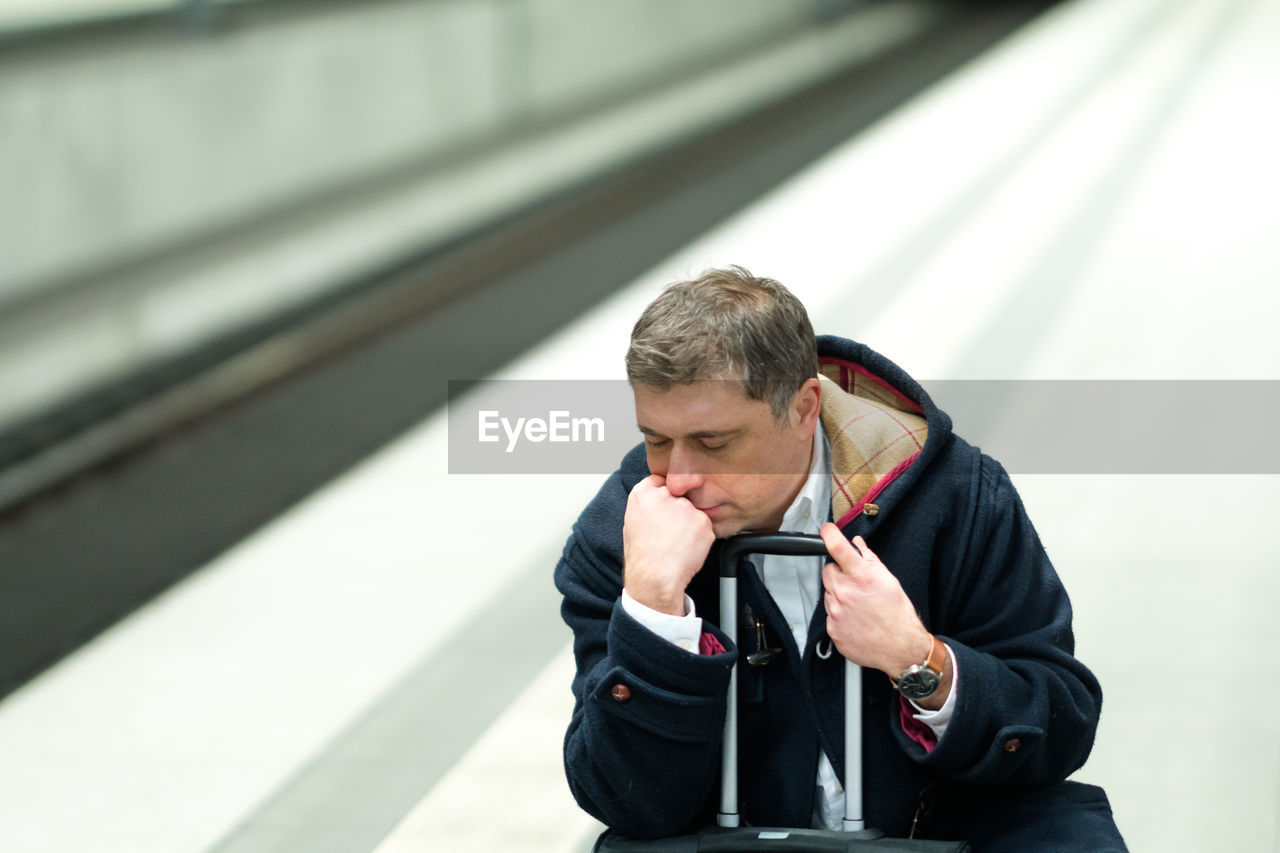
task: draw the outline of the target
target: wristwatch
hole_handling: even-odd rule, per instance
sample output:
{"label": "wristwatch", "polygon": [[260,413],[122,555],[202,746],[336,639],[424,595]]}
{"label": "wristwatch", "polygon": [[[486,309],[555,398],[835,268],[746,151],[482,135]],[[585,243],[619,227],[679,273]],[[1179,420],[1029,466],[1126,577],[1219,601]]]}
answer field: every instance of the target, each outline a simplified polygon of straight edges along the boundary
{"label": "wristwatch", "polygon": [[897,679],[890,679],[899,693],[910,700],[919,700],[927,697],[936,691],[941,681],[941,676],[947,656],[946,646],[930,633],[932,644],[926,660],[921,664],[911,666],[902,672]]}

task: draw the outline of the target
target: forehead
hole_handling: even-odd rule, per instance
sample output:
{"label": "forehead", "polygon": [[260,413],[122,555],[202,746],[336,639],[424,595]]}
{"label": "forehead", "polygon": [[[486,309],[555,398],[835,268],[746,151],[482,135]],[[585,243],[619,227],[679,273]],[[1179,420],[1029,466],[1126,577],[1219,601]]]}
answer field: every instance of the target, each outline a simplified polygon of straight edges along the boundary
{"label": "forehead", "polygon": [[771,410],[765,402],[748,398],[738,380],[705,380],[661,390],[638,384],[633,388],[638,425],[643,429],[671,436],[700,432],[719,432],[746,428],[761,420],[772,418]]}

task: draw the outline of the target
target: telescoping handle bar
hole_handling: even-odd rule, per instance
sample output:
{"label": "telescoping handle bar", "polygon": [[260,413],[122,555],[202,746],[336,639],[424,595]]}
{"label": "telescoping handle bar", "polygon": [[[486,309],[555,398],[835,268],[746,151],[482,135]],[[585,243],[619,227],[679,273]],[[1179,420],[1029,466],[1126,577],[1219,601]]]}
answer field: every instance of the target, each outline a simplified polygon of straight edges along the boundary
{"label": "telescoping handle bar", "polygon": [[[818,536],[794,533],[740,534],[724,540],[719,563],[720,583],[720,628],[737,646],[737,574],[741,559],[750,554],[771,554],[797,556],[829,556],[823,540]],[[842,830],[855,831],[864,829],[862,806],[861,697],[860,667],[845,659],[845,807]],[[723,742],[721,803],[717,820],[721,827],[739,827],[737,730],[738,720],[738,668],[736,664],[731,674]]]}

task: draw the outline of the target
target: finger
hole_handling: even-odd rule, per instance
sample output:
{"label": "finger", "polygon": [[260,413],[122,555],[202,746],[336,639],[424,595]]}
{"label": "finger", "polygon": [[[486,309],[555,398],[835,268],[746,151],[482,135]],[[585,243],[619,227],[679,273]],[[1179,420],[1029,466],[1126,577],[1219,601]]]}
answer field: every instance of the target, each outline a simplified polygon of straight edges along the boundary
{"label": "finger", "polygon": [[835,587],[836,580],[840,575],[840,569],[837,564],[829,562],[824,565],[822,572],[822,579],[825,592],[832,593]]}
{"label": "finger", "polygon": [[646,498],[650,495],[659,495],[665,491],[665,478],[659,475],[650,475],[637,483],[632,489],[632,495]]}
{"label": "finger", "polygon": [[867,561],[878,560],[877,556],[869,547],[861,535],[858,535],[853,538],[852,543],[859,552],[862,557]]}
{"label": "finger", "polygon": [[850,574],[835,563],[827,563],[823,569],[822,577],[824,591],[837,598],[849,590],[849,585],[855,581]]}
{"label": "finger", "polygon": [[834,523],[826,522],[820,530],[820,534],[827,548],[828,552],[843,571],[849,574],[855,574],[860,566],[861,556],[850,542]]}
{"label": "finger", "polygon": [[840,568],[835,563],[827,563],[823,569],[822,575],[824,590],[824,607],[829,614],[840,605],[836,590],[836,586],[844,577]]}

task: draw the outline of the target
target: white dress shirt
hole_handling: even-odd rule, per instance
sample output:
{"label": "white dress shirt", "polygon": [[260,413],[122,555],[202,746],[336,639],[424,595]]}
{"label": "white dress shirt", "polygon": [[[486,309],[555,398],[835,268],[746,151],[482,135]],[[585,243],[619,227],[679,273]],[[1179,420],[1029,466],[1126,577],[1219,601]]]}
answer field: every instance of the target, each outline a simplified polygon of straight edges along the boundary
{"label": "white dress shirt", "polygon": [[[786,620],[798,649],[804,648],[810,622],[822,592],[821,571],[825,561],[820,557],[760,555],[755,560],[763,582]],[[816,534],[826,520],[831,502],[832,480],[829,443],[820,425],[815,431],[810,471],[802,488],[785,513],[780,527],[781,531]],[[656,611],[636,601],[624,589],[621,598],[624,610],[648,629],[690,653],[698,654],[703,621],[697,616],[692,598],[685,594],[685,616],[676,616]],[[813,826],[839,829],[844,810],[844,791],[827,755],[820,749]],[[954,710],[958,674],[954,657],[948,647],[953,669],[951,689],[946,701],[939,711],[928,711],[916,705],[915,719],[929,726],[940,742]]]}

